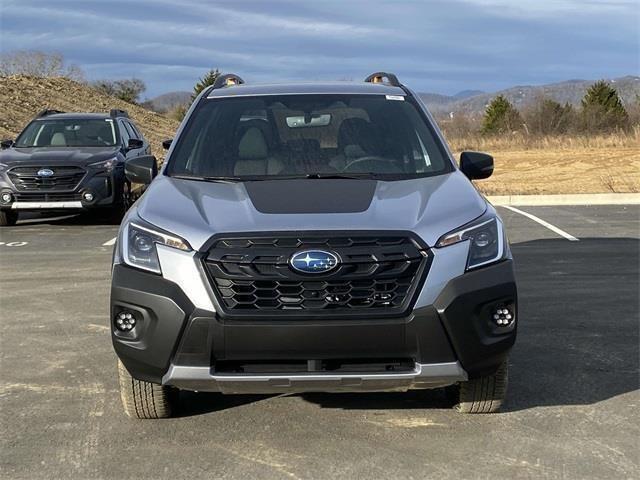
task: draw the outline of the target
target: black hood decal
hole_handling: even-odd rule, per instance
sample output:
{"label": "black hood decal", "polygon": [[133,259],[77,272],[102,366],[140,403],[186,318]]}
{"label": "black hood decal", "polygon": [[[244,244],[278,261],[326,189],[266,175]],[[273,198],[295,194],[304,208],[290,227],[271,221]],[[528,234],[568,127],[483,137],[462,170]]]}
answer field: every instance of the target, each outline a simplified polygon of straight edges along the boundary
{"label": "black hood decal", "polygon": [[245,187],[256,210],[262,213],[271,214],[291,214],[356,213],[366,211],[371,204],[378,181],[365,179],[294,179],[292,180],[273,180],[246,182]]}

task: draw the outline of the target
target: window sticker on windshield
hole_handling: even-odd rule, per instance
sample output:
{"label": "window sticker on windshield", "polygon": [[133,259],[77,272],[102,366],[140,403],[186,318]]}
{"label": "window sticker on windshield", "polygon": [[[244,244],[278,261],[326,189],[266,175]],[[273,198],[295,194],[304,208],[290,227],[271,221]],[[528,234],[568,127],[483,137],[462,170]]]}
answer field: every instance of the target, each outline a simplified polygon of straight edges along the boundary
{"label": "window sticker on windshield", "polygon": [[398,95],[386,95],[386,99],[389,100],[395,100],[404,101],[404,96]]}

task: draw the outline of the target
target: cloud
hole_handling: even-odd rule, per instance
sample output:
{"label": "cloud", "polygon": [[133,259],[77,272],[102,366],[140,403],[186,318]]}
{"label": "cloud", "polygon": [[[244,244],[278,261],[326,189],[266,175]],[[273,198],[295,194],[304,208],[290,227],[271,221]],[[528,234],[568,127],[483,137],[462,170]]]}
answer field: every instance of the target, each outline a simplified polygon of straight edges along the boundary
{"label": "cloud", "polygon": [[339,1],[305,2],[286,0],[264,2],[257,0],[204,2],[192,0],[85,1],[67,0],[2,0],[0,46],[4,50],[24,49],[57,50],[84,68],[89,78],[115,78],[135,75],[146,80],[150,96],[174,89],[190,90],[199,76],[212,67],[237,72],[250,81],[362,78],[373,70],[390,69],[417,90],[450,93],[469,88],[493,90],[515,84],[544,83],[572,78],[597,78],[630,74],[638,70],[638,3],[623,0],[604,2],[570,0],[518,2],[504,0],[364,1]]}

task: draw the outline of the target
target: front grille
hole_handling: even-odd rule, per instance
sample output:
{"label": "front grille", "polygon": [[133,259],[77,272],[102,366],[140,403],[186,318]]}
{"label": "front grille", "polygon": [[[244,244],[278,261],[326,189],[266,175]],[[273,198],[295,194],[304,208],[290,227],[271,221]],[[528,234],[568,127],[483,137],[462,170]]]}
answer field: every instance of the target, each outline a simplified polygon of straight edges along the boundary
{"label": "front grille", "polygon": [[[85,169],[75,166],[59,166],[45,167],[30,166],[28,167],[15,167],[8,171],[8,175],[11,181],[15,186],[17,191],[22,192],[61,191],[71,191],[75,189],[83,178],[85,174]],[[46,168],[54,172],[52,176],[46,177],[37,174],[41,169]]]}
{"label": "front grille", "polygon": [[[393,233],[326,235],[319,232],[301,235],[229,237],[215,239],[203,261],[222,313],[230,316],[247,317],[266,316],[276,318],[285,317],[370,316],[374,311],[376,317],[402,315],[409,309],[424,278],[430,262],[430,256],[426,248],[410,235]],[[294,271],[289,264],[290,257],[297,252],[311,249],[325,250],[335,254],[342,260],[337,268],[329,273],[306,274]]]}

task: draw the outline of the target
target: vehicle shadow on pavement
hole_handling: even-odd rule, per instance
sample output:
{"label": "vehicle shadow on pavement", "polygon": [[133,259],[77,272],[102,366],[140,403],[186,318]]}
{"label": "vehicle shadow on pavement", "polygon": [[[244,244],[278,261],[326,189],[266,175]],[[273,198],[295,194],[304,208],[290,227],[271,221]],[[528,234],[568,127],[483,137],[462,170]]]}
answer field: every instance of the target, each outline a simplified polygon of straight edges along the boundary
{"label": "vehicle shadow on pavement", "polygon": [[[630,238],[593,238],[572,242],[562,239],[547,239],[520,243],[512,247],[516,263],[519,294],[519,323],[518,338],[510,358],[510,374],[508,396],[503,412],[515,411],[542,406],[589,405],[637,390],[640,386],[639,308],[640,240]],[[326,408],[366,409],[446,408],[448,404],[441,390],[423,392],[355,394],[306,394],[304,399]]]}
{"label": "vehicle shadow on pavement", "polygon": [[271,397],[274,395],[223,395],[218,393],[200,392],[180,391],[179,407],[175,417],[179,418],[184,417],[196,416],[204,414],[217,412],[261,401]]}
{"label": "vehicle shadow on pavement", "polygon": [[11,228],[31,226],[42,226],[46,225],[57,226],[79,226],[120,225],[117,220],[109,218],[108,213],[85,212],[73,214],[57,213],[36,213],[29,212],[22,213],[16,227],[9,227]]}

